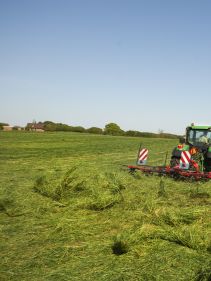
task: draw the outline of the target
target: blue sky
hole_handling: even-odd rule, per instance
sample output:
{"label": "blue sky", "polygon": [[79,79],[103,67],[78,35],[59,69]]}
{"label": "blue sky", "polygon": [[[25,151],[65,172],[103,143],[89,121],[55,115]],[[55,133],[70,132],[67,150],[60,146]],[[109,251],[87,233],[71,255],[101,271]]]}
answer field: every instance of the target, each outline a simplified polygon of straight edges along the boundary
{"label": "blue sky", "polygon": [[58,0],[0,0],[0,122],[7,122],[13,125],[23,125],[33,120],[40,121],[49,120],[66,123],[75,126],[80,125],[86,128],[93,126],[103,127],[110,122],[115,122],[124,130],[136,130],[157,132],[160,128],[165,132],[182,133],[187,125],[193,122],[197,124],[211,124],[211,116],[210,112],[211,98],[211,1],[207,0]]}

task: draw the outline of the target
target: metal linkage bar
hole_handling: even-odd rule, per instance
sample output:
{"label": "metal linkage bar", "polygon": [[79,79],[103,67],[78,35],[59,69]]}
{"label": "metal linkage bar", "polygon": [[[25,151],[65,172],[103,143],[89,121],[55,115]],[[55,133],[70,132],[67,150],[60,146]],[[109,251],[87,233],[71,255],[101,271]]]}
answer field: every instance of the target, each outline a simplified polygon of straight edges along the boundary
{"label": "metal linkage bar", "polygon": [[172,177],[181,178],[187,178],[196,180],[205,179],[211,179],[211,172],[204,172],[192,171],[188,170],[186,171],[179,168],[171,168],[167,166],[137,166],[130,165],[128,168],[130,172],[134,172],[135,170],[139,170],[143,172],[144,173],[149,174],[168,175]]}

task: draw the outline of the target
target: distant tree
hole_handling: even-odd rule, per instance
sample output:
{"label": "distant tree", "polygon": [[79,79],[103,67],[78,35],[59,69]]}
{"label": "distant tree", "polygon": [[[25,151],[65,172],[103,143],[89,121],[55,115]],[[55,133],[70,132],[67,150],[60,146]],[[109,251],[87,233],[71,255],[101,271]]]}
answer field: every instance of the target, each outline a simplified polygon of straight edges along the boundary
{"label": "distant tree", "polygon": [[51,121],[45,121],[44,123],[43,121],[44,127],[44,129],[47,131],[65,131],[65,132],[69,131],[74,132],[79,132],[83,133],[86,132],[86,129],[81,126],[70,126],[66,124],[60,123],[55,123]]}
{"label": "distant tree", "polygon": [[92,127],[90,129],[89,127],[86,131],[89,133],[94,134],[103,134],[103,130],[100,128],[96,127]]}
{"label": "distant tree", "polygon": [[50,121],[46,121],[44,122],[43,123],[45,132],[46,131],[56,131],[56,124],[54,122]]}
{"label": "distant tree", "polygon": [[60,123],[55,123],[55,131],[64,131],[64,132],[72,130],[70,129],[72,128],[68,125]]}
{"label": "distant tree", "polygon": [[86,129],[84,127],[80,126],[71,126],[71,130],[72,132],[76,132],[85,133],[86,131]]}
{"label": "distant tree", "polygon": [[3,126],[9,126],[9,124],[7,123],[1,123],[0,121],[0,130],[3,130]]}
{"label": "distant tree", "polygon": [[124,131],[115,123],[109,123],[105,126],[104,131],[104,133],[110,135],[124,135]]}
{"label": "distant tree", "polygon": [[56,124],[54,122],[50,121],[44,121],[43,124],[45,125],[52,124]]}
{"label": "distant tree", "polygon": [[158,134],[149,132],[142,132],[141,135],[141,137],[154,138],[158,137]]}
{"label": "distant tree", "polygon": [[141,137],[142,135],[142,133],[138,131],[130,130],[128,131],[126,131],[125,134],[127,136],[137,137]]}

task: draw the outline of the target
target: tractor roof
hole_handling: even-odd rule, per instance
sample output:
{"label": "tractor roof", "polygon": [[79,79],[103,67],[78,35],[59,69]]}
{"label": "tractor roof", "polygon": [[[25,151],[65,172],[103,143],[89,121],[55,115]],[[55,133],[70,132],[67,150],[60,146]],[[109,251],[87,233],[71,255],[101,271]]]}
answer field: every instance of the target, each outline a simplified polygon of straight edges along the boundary
{"label": "tractor roof", "polygon": [[192,125],[194,126],[190,126],[187,128],[191,129],[195,130],[193,129],[198,130],[206,130],[211,129],[211,126],[200,126]]}

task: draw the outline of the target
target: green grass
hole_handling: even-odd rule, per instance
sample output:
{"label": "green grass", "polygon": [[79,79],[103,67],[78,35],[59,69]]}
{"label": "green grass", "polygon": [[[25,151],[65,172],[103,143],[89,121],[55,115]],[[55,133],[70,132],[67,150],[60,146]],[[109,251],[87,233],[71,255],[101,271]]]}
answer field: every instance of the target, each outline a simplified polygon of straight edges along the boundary
{"label": "green grass", "polygon": [[177,142],[175,140],[117,137],[70,133],[46,133],[0,132],[0,276],[0,280],[27,280],[47,281],[60,280],[97,280],[101,281],[144,280],[185,280],[206,281],[211,280],[211,182],[202,182],[175,181],[171,179],[145,175],[138,173],[132,176],[122,169],[122,165],[134,163],[140,142],[150,150],[150,164],[164,163],[166,151],[170,152]]}

